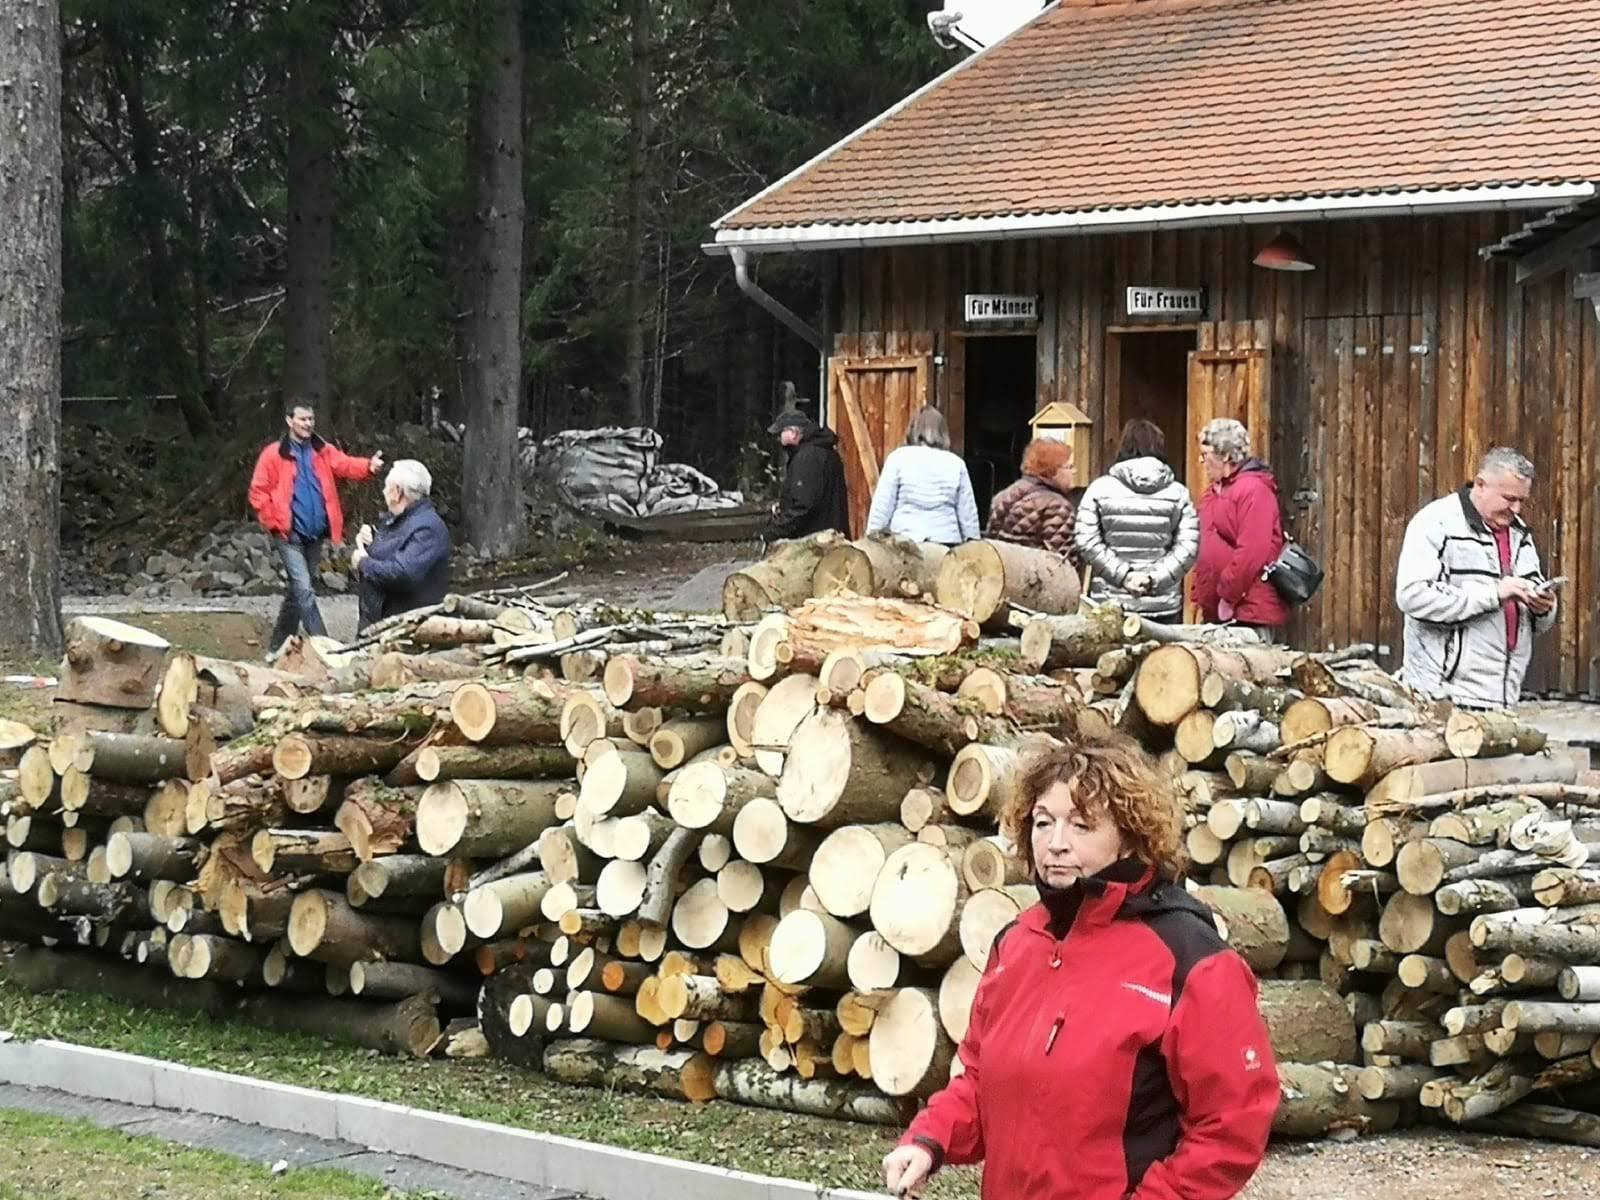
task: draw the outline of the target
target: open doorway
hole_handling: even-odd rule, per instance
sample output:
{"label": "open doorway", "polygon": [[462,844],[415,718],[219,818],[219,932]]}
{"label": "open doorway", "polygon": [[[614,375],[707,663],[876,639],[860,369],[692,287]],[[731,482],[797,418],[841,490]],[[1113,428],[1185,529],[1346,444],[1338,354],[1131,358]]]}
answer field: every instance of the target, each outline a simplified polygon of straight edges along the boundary
{"label": "open doorway", "polygon": [[1037,351],[1035,335],[972,336],[965,339],[964,397],[965,431],[965,454],[982,522],[986,525],[992,496],[1019,477],[1020,458],[1031,432],[1028,422],[1037,410]]}
{"label": "open doorway", "polygon": [[[1164,431],[1168,459],[1179,480],[1187,484],[1186,474],[1188,426],[1188,356],[1196,348],[1196,334],[1192,328],[1178,329],[1125,329],[1112,332],[1114,371],[1112,385],[1117,389],[1115,411],[1122,423],[1135,419],[1147,419]],[[1111,447],[1115,447],[1120,430],[1107,431]]]}

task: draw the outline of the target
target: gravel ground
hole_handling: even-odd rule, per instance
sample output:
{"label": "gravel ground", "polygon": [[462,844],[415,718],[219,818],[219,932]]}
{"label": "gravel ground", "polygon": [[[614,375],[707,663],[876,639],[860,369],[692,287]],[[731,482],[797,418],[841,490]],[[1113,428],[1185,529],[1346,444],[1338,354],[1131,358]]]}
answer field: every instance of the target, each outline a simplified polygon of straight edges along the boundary
{"label": "gravel ground", "polygon": [[1446,1196],[1480,1200],[1573,1200],[1600,1195],[1600,1150],[1447,1131],[1421,1130],[1347,1143],[1326,1142],[1277,1147],[1242,1196],[1244,1200],[1443,1200]]}

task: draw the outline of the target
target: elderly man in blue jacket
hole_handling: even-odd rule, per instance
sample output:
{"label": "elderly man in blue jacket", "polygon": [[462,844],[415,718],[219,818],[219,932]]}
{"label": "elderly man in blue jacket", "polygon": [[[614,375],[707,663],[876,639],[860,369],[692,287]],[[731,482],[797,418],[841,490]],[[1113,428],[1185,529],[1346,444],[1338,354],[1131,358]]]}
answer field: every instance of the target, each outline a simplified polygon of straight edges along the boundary
{"label": "elderly man in blue jacket", "polygon": [[430,500],[431,476],[425,465],[415,460],[399,460],[393,465],[385,481],[383,496],[389,512],[376,529],[364,525],[357,535],[357,548],[350,563],[358,581],[359,625],[362,629],[382,618],[438,603],[445,595],[449,581],[450,534]]}

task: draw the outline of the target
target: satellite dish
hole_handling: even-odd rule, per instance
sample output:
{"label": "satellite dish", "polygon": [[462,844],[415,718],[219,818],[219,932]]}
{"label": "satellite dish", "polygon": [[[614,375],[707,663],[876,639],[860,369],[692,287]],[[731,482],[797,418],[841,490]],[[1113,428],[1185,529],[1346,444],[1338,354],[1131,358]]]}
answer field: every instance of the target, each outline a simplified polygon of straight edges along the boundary
{"label": "satellite dish", "polygon": [[1002,39],[1038,15],[1048,5],[1048,0],[944,0],[942,10],[928,14],[928,24],[936,39],[948,49],[960,45],[972,51],[981,50]]}

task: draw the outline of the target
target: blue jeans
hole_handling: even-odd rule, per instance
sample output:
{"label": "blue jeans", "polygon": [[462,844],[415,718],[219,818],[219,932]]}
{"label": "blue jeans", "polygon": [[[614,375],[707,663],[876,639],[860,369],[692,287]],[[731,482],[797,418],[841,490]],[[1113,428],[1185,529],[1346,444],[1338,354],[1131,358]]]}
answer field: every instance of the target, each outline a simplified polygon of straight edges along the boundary
{"label": "blue jeans", "polygon": [[308,634],[325,637],[327,632],[317,601],[313,581],[322,550],[322,541],[304,542],[292,539],[276,542],[278,553],[287,575],[286,593],[271,636],[269,649],[275,651],[303,625]]}

